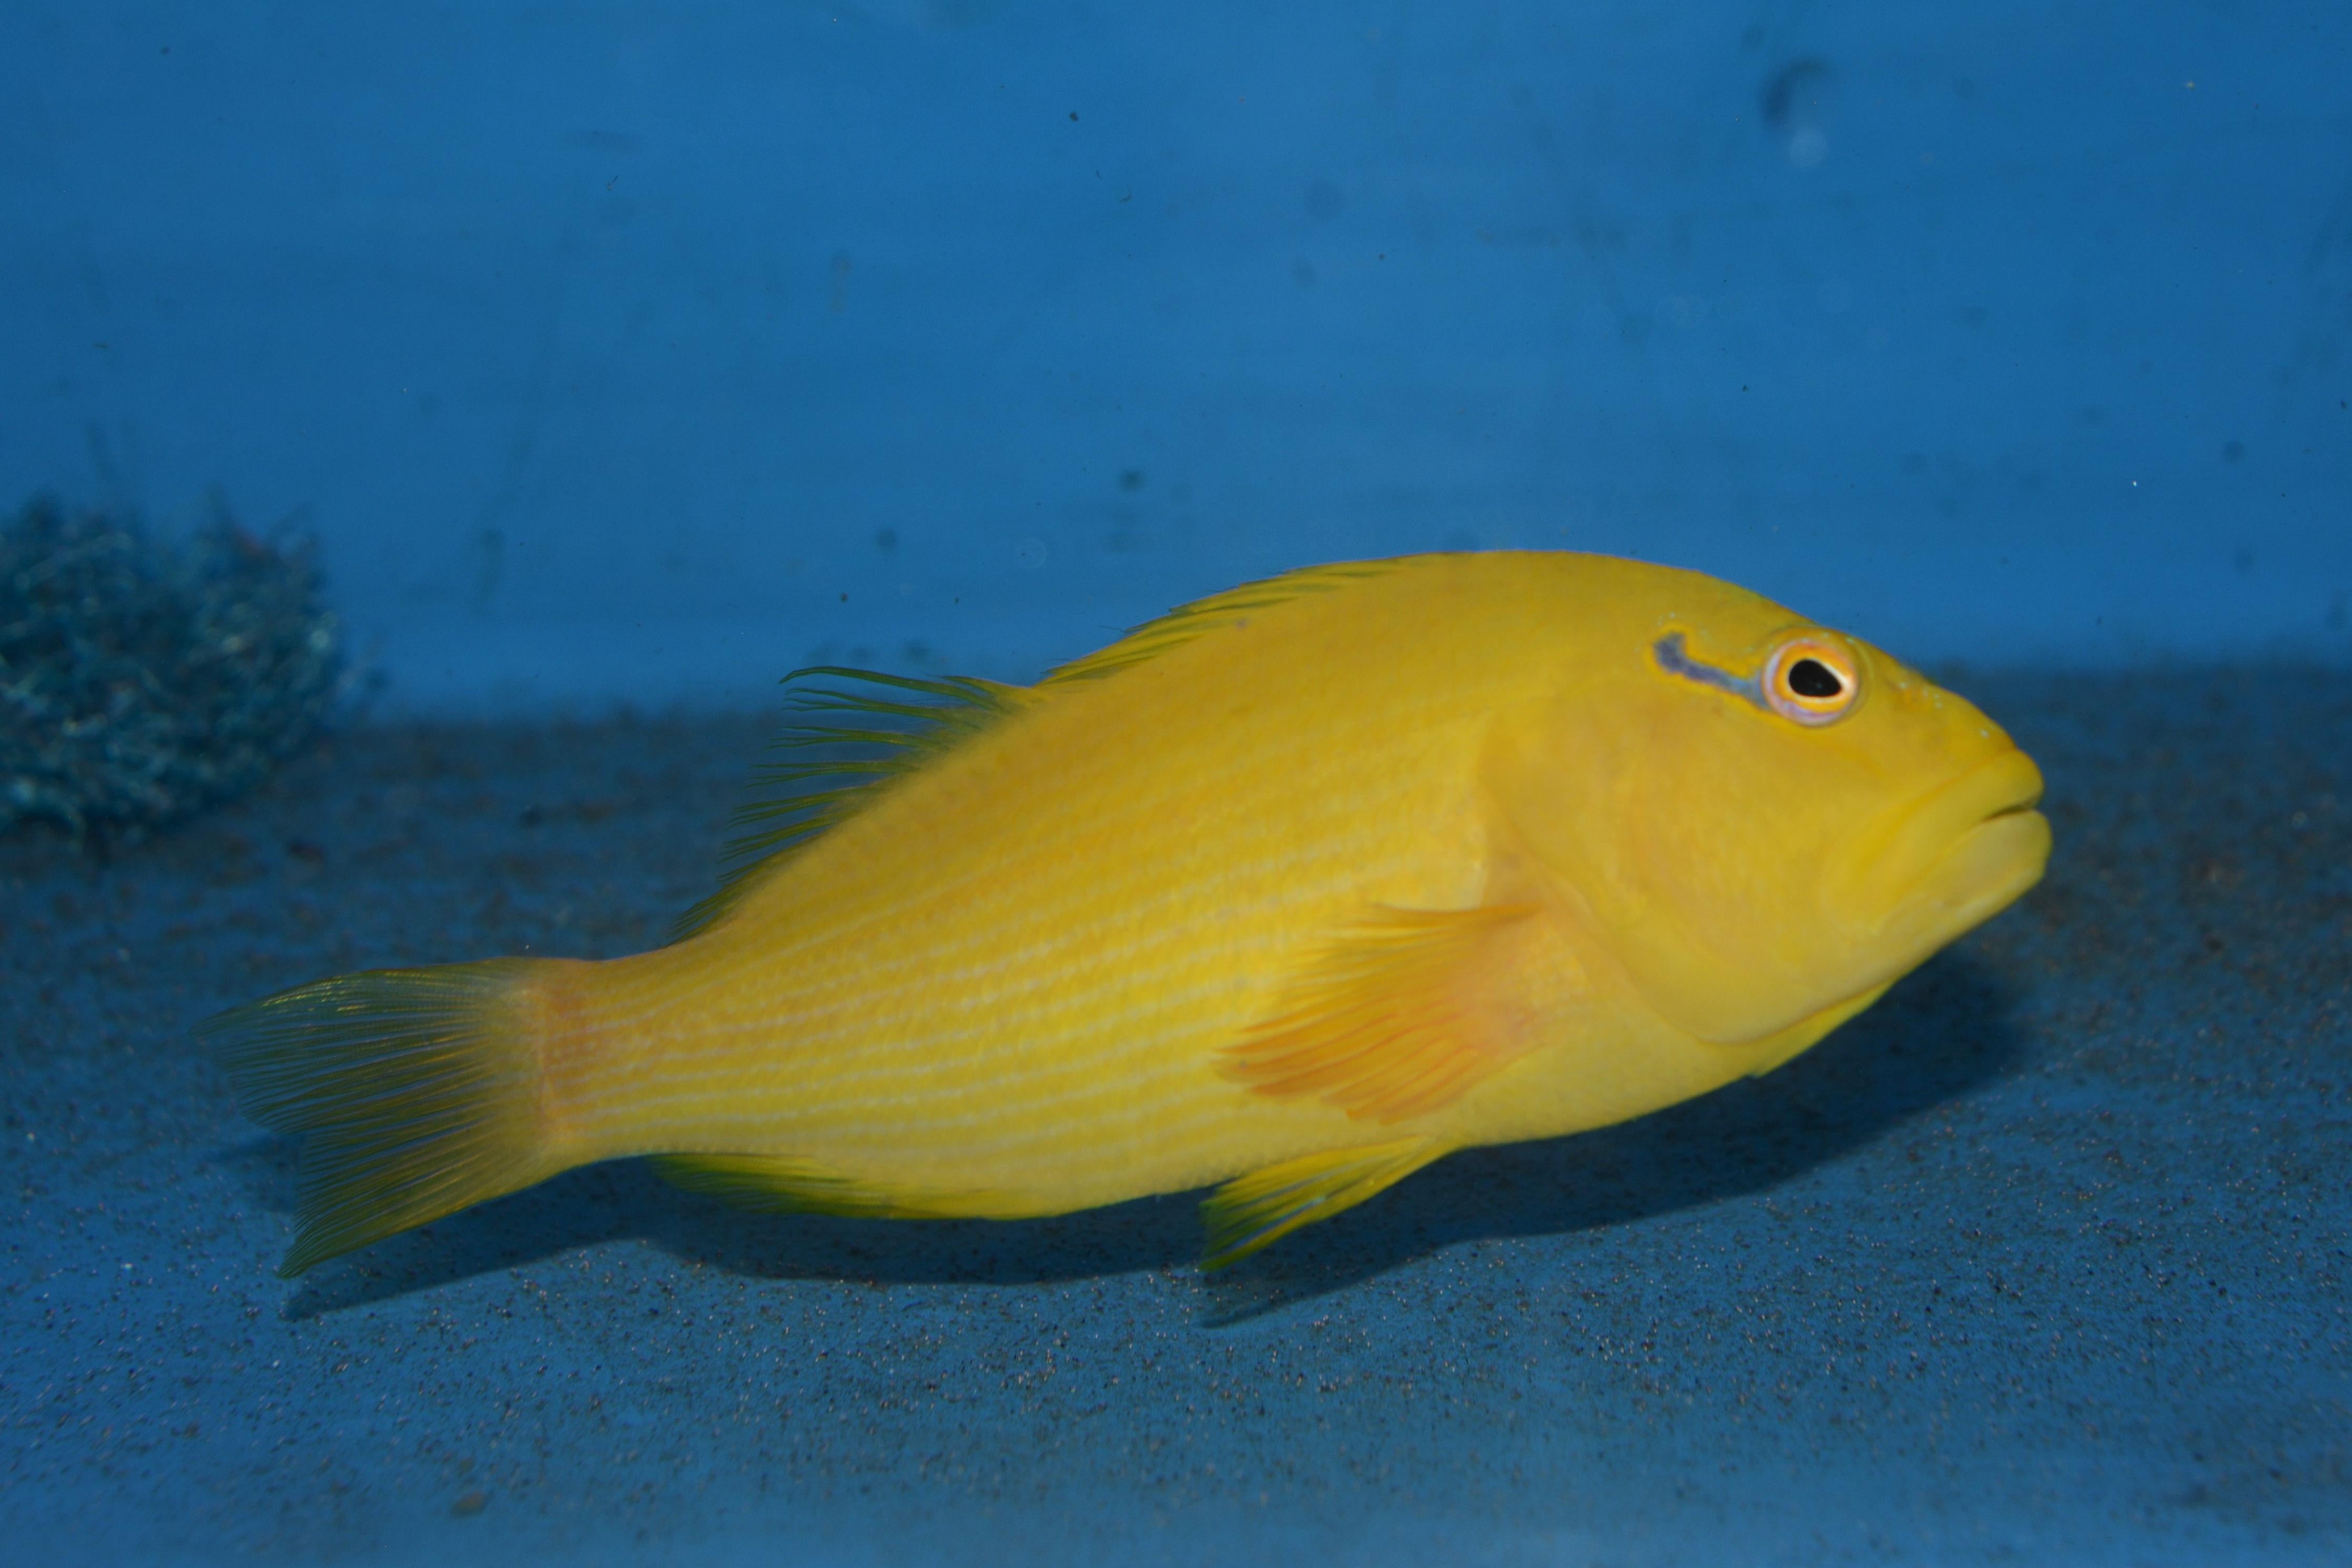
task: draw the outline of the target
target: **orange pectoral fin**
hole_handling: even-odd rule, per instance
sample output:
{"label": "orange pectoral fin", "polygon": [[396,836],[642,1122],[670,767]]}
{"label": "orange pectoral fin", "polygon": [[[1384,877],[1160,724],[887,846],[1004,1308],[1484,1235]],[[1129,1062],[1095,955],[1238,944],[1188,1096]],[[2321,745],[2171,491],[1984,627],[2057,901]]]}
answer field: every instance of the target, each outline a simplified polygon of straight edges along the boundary
{"label": "orange pectoral fin", "polygon": [[1315,1095],[1360,1120],[1391,1124],[1441,1109],[1541,1042],[1538,1003],[1529,970],[1546,956],[1540,910],[1533,904],[1505,904],[1454,911],[1380,909],[1314,960],[1286,991],[1274,1014],[1221,1053],[1222,1074],[1270,1096]]}

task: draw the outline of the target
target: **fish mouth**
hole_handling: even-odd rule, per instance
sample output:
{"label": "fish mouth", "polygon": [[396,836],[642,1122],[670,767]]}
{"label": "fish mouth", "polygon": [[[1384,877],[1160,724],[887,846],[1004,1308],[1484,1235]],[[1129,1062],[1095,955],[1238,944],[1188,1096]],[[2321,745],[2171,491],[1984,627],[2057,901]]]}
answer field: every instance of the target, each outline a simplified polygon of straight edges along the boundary
{"label": "fish mouth", "polygon": [[1865,834],[1832,883],[1843,907],[1880,925],[1881,939],[1921,953],[1940,946],[2000,911],[2041,879],[2051,847],[2051,824],[2037,810],[2044,786],[2039,768],[2021,751],[2010,747],[1900,811],[1883,830]]}

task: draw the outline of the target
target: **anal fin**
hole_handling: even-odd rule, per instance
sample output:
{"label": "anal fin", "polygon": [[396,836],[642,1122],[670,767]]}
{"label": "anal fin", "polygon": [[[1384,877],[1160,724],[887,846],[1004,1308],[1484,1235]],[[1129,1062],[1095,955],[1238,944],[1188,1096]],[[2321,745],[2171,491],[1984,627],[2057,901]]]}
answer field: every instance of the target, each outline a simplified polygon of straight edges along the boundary
{"label": "anal fin", "polygon": [[1544,1019],[1566,1002],[1577,981],[1573,960],[1557,947],[1537,905],[1514,904],[1454,910],[1377,909],[1306,966],[1266,1019],[1222,1052],[1223,1075],[1271,1097],[1315,1095],[1360,1120],[1391,1124],[1441,1109],[1544,1041]]}
{"label": "anal fin", "polygon": [[1368,1146],[1318,1153],[1288,1160],[1227,1182],[1201,1207],[1207,1237],[1202,1270],[1218,1270],[1247,1257],[1296,1229],[1331,1217],[1362,1202],[1449,1152],[1448,1145],[1433,1138],[1415,1137]]}
{"label": "anal fin", "polygon": [[924,1190],[890,1186],[841,1175],[817,1163],[792,1156],[722,1154],[671,1154],[652,1157],[659,1174],[681,1187],[757,1210],[866,1218],[1018,1218],[1037,1212],[1035,1206],[982,1190]]}

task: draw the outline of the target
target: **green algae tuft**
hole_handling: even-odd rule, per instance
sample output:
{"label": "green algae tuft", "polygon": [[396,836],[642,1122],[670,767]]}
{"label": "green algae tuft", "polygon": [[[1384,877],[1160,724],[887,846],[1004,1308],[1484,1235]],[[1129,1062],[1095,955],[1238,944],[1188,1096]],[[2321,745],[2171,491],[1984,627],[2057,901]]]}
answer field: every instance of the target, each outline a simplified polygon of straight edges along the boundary
{"label": "green algae tuft", "polygon": [[154,538],[133,515],[102,509],[69,509],[51,497],[35,497],[0,531],[0,831],[34,819],[57,823],[87,845],[134,841],[163,824],[250,789],[315,731],[340,688],[341,624],[324,604],[312,548],[272,545],[240,528],[217,503],[212,522],[179,546]]}

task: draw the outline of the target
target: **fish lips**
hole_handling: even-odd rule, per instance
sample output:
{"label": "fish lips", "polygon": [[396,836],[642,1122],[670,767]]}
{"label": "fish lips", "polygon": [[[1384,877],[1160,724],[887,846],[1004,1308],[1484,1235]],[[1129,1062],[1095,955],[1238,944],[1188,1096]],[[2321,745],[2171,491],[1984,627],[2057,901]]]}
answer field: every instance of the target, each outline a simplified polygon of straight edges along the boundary
{"label": "fish lips", "polygon": [[1875,823],[1833,862],[1825,888],[1830,902],[1856,929],[1870,932],[1885,962],[1906,967],[2003,909],[2040,880],[2053,843],[2049,821],[2035,809],[2043,794],[2043,779],[2032,759],[2013,747],[1996,755]]}

